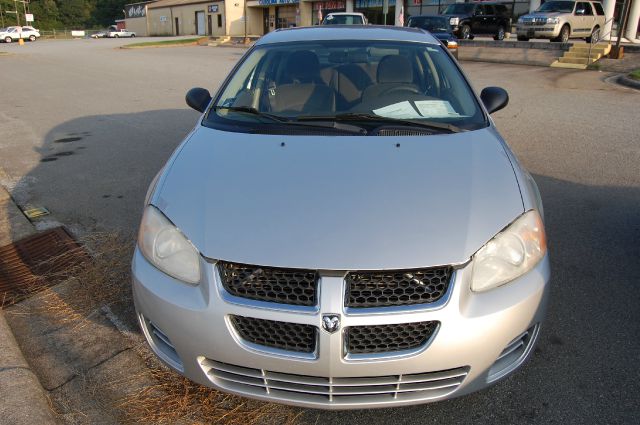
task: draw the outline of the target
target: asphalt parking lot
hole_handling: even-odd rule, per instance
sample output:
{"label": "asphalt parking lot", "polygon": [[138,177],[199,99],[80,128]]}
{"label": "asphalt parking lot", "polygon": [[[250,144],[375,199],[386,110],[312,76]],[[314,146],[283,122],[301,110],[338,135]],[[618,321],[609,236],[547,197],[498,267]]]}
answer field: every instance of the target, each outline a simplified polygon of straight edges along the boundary
{"label": "asphalt parking lot", "polygon": [[[525,167],[536,177],[544,201],[553,277],[548,317],[532,361],[517,374],[483,392],[441,403],[389,410],[338,412],[302,411],[300,423],[370,424],[483,423],[560,423],[627,424],[640,422],[640,338],[640,151],[639,92],[608,83],[606,73],[521,66],[468,62],[461,64],[477,90],[490,85],[504,86],[511,96],[510,106],[494,115],[497,126]],[[245,50],[236,48],[185,47],[136,50],[117,49],[129,40],[71,40],[1,45],[0,50],[11,54],[0,56],[0,170],[0,181],[21,205],[45,206],[52,212],[51,218],[81,234],[105,230],[133,234],[136,230],[146,189],[153,177],[199,116],[184,104],[184,93],[195,85],[215,90]]]}

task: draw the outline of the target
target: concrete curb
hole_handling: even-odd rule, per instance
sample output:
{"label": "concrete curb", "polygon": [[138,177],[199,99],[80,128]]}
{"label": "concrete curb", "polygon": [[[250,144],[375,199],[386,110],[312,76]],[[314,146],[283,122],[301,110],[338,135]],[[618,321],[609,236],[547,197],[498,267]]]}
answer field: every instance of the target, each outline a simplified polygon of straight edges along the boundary
{"label": "concrete curb", "polygon": [[625,86],[636,89],[640,90],[640,81],[638,80],[633,79],[625,75],[620,75],[617,80],[618,83]]}
{"label": "concrete curb", "polygon": [[[33,424],[46,425],[59,423],[50,408],[47,396],[37,377],[32,371],[16,341],[11,329],[7,323],[2,310],[0,310],[0,401],[0,425],[19,424]],[[0,186],[0,243],[4,245],[27,236],[37,231],[14,202],[10,195],[4,187]],[[0,169],[0,176],[6,177],[4,171]]]}
{"label": "concrete curb", "polygon": [[0,309],[0,401],[0,424],[4,425],[15,424],[29,424],[50,425],[59,424],[49,406],[48,399],[37,377],[31,370],[16,342],[13,334],[5,319],[4,315]]}

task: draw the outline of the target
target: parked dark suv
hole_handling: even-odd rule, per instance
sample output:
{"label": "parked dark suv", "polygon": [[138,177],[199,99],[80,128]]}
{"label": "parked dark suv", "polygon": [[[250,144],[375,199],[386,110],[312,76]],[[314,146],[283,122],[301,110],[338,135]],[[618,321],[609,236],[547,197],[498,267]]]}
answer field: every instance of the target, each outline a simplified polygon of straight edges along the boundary
{"label": "parked dark suv", "polygon": [[481,2],[483,3],[455,3],[448,6],[442,14],[450,18],[450,22],[456,35],[462,39],[472,39],[474,35],[485,34],[493,35],[495,40],[503,40],[506,33],[511,31],[511,14],[506,5],[498,3]]}

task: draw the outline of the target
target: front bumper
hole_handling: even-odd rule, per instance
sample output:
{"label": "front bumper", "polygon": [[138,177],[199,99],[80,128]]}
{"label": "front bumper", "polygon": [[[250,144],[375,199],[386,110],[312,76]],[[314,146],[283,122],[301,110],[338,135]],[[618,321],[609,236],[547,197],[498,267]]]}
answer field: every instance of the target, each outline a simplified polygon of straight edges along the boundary
{"label": "front bumper", "polygon": [[561,24],[533,24],[535,25],[520,24],[520,23],[516,25],[516,32],[518,36],[522,36],[530,38],[544,38],[549,39],[558,37],[561,28]]}
{"label": "front bumper", "polygon": [[[315,307],[298,307],[243,299],[232,296],[223,289],[215,265],[202,259],[203,282],[195,287],[175,280],[153,267],[136,248],[133,261],[133,290],[136,307],[144,333],[156,355],[181,374],[200,384],[248,397],[314,408],[337,409],[380,407],[422,403],[455,397],[482,389],[513,372],[527,359],[535,343],[539,325],[543,319],[549,287],[549,262],[547,256],[530,272],[508,285],[483,293],[474,293],[469,290],[470,268],[467,264],[456,270],[447,294],[437,306],[425,305],[371,309],[347,310],[344,306],[344,278],[335,272],[320,276],[319,305]],[[341,327],[415,322],[435,320],[441,322],[438,330],[425,346],[418,350],[351,357],[344,354],[344,340],[341,332],[329,333],[322,330],[322,314],[335,313],[341,316]],[[319,328],[317,350],[311,354],[288,352],[255,345],[242,340],[229,320],[230,315],[313,325]],[[377,390],[388,387],[406,390],[382,394]],[[408,375],[420,383],[406,384]]]}

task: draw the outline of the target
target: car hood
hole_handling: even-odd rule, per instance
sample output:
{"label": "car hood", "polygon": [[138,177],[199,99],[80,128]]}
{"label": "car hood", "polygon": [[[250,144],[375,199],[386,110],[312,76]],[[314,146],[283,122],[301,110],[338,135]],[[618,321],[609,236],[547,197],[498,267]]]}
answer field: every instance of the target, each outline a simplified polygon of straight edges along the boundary
{"label": "car hood", "polygon": [[469,132],[421,137],[313,136],[260,135],[226,132],[200,126],[190,137],[167,170],[151,201],[178,227],[206,258],[270,266],[334,270],[353,270],[414,268],[465,262],[486,242],[523,212],[523,203],[513,169],[495,130],[490,128]]}
{"label": "car hood", "polygon": [[460,19],[461,20],[467,18],[468,18],[472,15],[468,14],[448,14],[444,15],[441,16],[444,16],[448,18],[451,18],[456,17]]}
{"label": "car hood", "polygon": [[454,38],[453,34],[446,32],[431,32],[432,35],[440,40],[446,41]]}
{"label": "car hood", "polygon": [[521,16],[523,17],[527,17],[534,18],[534,17],[541,18],[539,17],[551,18],[558,17],[562,15],[567,15],[567,12],[534,12]]}

